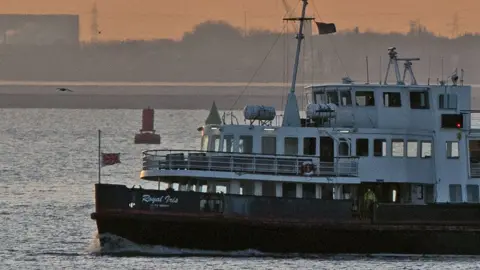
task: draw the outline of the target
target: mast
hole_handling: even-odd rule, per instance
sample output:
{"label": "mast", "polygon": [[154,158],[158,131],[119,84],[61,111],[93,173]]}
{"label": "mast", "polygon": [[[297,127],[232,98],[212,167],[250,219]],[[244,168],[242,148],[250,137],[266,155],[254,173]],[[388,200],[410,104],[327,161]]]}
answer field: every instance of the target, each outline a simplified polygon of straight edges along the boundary
{"label": "mast", "polygon": [[292,82],[290,91],[287,98],[287,101],[284,112],[284,116],[282,126],[288,126],[297,127],[301,126],[301,124],[299,112],[298,105],[295,93],[296,82],[299,63],[301,48],[302,41],[304,38],[303,29],[305,20],[311,20],[311,18],[305,18],[306,8],[308,4],[308,0],[302,0],[303,4],[301,16],[300,18],[296,18],[286,19],[287,20],[299,20],[300,22],[299,31],[296,37],[297,41],[297,45],[294,65]]}

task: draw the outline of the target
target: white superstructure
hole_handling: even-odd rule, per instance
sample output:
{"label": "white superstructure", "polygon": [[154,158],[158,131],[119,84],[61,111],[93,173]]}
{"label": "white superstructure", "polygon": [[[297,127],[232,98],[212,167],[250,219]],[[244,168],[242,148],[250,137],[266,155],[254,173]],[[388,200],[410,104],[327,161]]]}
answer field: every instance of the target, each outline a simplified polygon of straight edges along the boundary
{"label": "white superstructure", "polygon": [[[329,199],[352,199],[355,206],[361,205],[364,193],[368,188],[375,191],[378,201],[419,204],[435,202],[479,202],[480,166],[480,133],[471,128],[471,86],[463,86],[463,71],[436,85],[418,85],[412,69],[412,62],[418,58],[398,58],[396,48],[389,48],[389,63],[384,83],[375,84],[357,84],[346,80],[339,84],[310,85],[305,88],[310,104],[305,108],[307,119],[295,120],[299,113],[293,91],[289,95],[285,115],[288,119],[273,119],[275,108],[256,106],[246,106],[244,112],[248,124],[218,123],[208,124],[200,128],[202,135],[201,149],[197,151],[168,150],[152,150],[144,152],[144,164],[141,179],[180,184],[180,188],[200,190],[205,184],[208,191],[215,191],[216,186],[226,186],[229,193],[265,196]],[[394,71],[396,80],[395,84],[386,84],[390,69]],[[404,61],[404,71],[402,77],[398,61]],[[282,126],[273,125],[283,120]]]}

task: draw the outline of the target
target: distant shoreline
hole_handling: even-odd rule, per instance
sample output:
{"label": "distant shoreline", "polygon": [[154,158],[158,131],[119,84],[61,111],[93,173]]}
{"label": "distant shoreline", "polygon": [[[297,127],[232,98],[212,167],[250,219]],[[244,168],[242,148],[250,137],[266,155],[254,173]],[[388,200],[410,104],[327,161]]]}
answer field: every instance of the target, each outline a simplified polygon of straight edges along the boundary
{"label": "distant shoreline", "polygon": [[56,86],[61,87],[70,86],[144,86],[149,87],[153,86],[176,87],[243,87],[248,85],[254,87],[286,87],[291,85],[289,83],[273,82],[253,82],[249,84],[248,82],[167,82],[157,81],[159,82],[152,81],[148,82],[124,81],[20,81],[0,80],[0,86]]}
{"label": "distant shoreline", "polygon": [[[283,110],[289,88],[288,85],[275,83],[265,86],[265,84],[252,84],[247,87],[232,83],[228,87],[226,83],[208,84],[200,86],[191,83],[167,83],[163,82],[149,83],[144,82],[140,83],[130,82],[122,85],[120,82],[109,84],[109,82],[79,82],[75,85],[70,82],[45,82],[41,84],[18,82],[14,84],[10,81],[0,81],[0,108],[52,108],[75,109],[140,109],[148,107],[159,109],[181,110],[188,109],[194,110],[209,109],[214,100],[220,110],[241,109],[248,104],[273,106],[278,110]],[[473,109],[480,108],[480,91],[475,87],[472,91],[472,105]],[[298,102],[300,109],[305,109],[306,101],[302,99],[303,85],[299,85],[297,89]],[[75,92],[59,92],[55,89],[60,86],[71,88]]]}

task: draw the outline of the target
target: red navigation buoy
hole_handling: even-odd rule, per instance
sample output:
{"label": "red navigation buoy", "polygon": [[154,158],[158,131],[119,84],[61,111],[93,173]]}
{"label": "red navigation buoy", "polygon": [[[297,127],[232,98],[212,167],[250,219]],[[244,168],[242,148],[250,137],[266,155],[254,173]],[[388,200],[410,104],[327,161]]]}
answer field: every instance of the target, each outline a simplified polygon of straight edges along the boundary
{"label": "red navigation buoy", "polygon": [[154,110],[150,108],[145,108],[147,109],[143,109],[142,116],[142,127],[139,134],[136,134],[134,139],[134,143],[137,144],[160,144],[161,139],[159,134],[155,134],[154,125]]}

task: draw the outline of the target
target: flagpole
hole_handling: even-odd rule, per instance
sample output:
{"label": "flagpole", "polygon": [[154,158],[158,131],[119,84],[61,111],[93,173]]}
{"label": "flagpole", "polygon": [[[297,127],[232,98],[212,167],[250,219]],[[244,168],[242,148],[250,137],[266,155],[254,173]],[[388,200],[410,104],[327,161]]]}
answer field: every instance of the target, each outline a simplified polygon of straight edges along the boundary
{"label": "flagpole", "polygon": [[101,181],[101,131],[99,128],[98,133],[98,182],[100,185]]}

